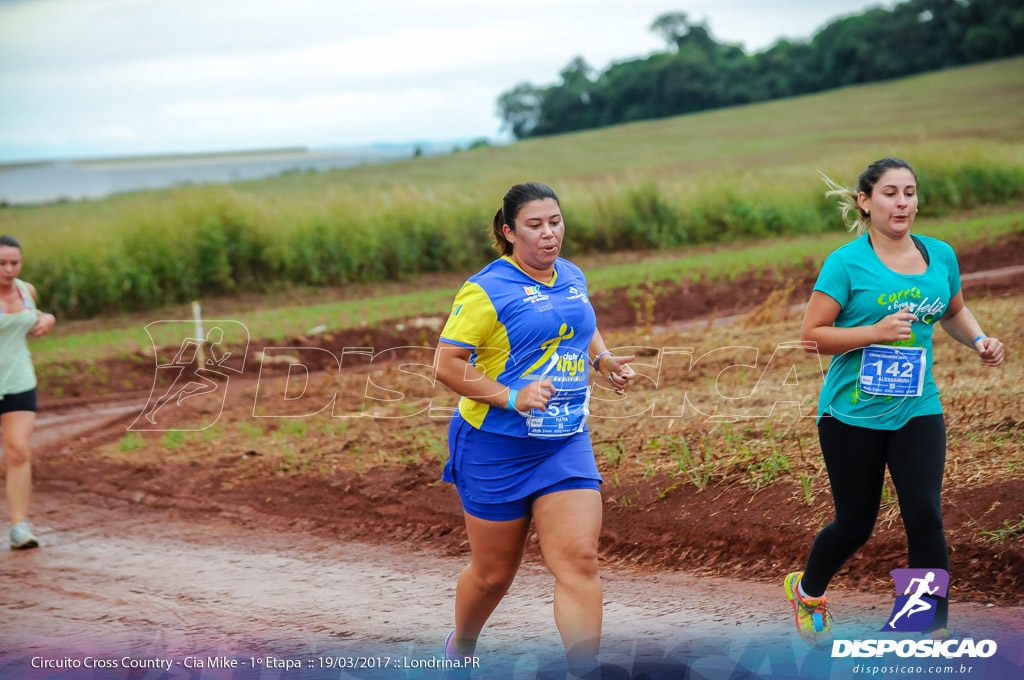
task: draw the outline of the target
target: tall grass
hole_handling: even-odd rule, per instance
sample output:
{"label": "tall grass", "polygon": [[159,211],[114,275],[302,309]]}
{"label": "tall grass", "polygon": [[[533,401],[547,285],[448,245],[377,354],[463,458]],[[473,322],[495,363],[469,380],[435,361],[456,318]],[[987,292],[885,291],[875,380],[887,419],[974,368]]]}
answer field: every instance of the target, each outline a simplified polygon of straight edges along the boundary
{"label": "tall grass", "polygon": [[[405,279],[422,273],[471,269],[492,259],[486,222],[490,205],[423,195],[373,211],[348,210],[345,202],[333,201],[324,205],[276,206],[219,187],[182,190],[163,199],[129,204],[113,225],[84,234],[73,247],[59,241],[43,248],[27,246],[25,276],[36,284],[47,307],[69,318],[148,309],[198,297],[267,289],[276,284],[325,285]],[[770,177],[752,177],[741,189],[719,188],[690,197],[675,190],[671,181],[643,180],[631,185],[571,186],[563,200],[570,229],[563,252],[569,256],[585,253],[660,248],[833,231],[837,223],[834,206],[824,200],[812,179],[800,191],[782,191]],[[993,163],[927,166],[920,171],[924,213],[934,216],[977,205],[1024,199],[1024,167]]]}
{"label": "tall grass", "polygon": [[[747,273],[774,273],[779,277],[801,265],[816,271],[829,253],[850,240],[850,234],[838,233],[827,235],[812,235],[739,244],[724,248],[704,248],[697,252],[683,248],[653,255],[646,252],[627,263],[616,257],[599,256],[577,260],[586,272],[590,293],[620,289],[637,291],[641,284],[656,286],[630,302],[638,304],[638,326],[654,322],[646,315],[656,296],[657,285],[668,282],[730,280]],[[445,315],[449,310],[457,279],[430,288],[419,282],[390,287],[400,292],[382,292],[380,288],[339,301],[307,301],[296,305],[283,296],[261,299],[261,304],[236,310],[230,297],[217,301],[207,308],[206,318],[229,318],[244,322],[253,338],[283,340],[301,335],[314,326],[323,325],[330,330],[376,325],[382,322],[426,315]],[[140,348],[149,348],[149,340],[142,327],[153,318],[144,313],[127,325],[123,319],[59,324],[56,331],[31,343],[36,368],[53,362],[98,359],[111,356],[135,357]],[[1024,232],[1024,212],[1010,208],[996,214],[965,220],[926,221],[915,227],[916,232],[946,241],[958,251],[973,244],[990,243],[1004,235]],[[179,342],[180,338],[172,326],[151,329],[159,347]],[[163,308],[164,318],[188,318],[189,311],[183,304],[179,309]]]}
{"label": "tall grass", "polygon": [[[18,235],[26,247],[24,277],[36,284],[46,307],[70,318],[150,309],[199,297],[268,290],[278,284],[335,285],[400,280],[423,273],[472,269],[492,259],[488,225],[503,192],[512,182],[535,178],[552,184],[560,194],[568,226],[564,255],[658,248],[839,231],[836,207],[825,200],[816,169],[849,186],[866,163],[885,155],[901,155],[913,161],[919,173],[923,216],[940,216],[969,207],[1024,200],[1024,124],[1018,113],[1024,102],[1020,59],[807,97],[524,142],[505,149],[496,148],[394,164],[217,187],[189,187],[30,208],[0,208],[0,232]],[[886,115],[868,119],[847,103],[854,95]]]}

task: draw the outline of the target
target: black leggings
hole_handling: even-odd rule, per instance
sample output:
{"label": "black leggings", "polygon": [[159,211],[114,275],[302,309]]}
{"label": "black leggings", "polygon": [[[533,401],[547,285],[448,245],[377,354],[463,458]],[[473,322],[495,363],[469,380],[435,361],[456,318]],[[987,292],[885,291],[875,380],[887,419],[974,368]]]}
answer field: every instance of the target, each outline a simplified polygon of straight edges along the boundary
{"label": "black leggings", "polygon": [[[819,596],[824,593],[831,579],[842,566],[871,536],[880,506],[885,470],[887,465],[897,493],[903,523],[907,534],[909,568],[949,568],[949,556],[943,528],[940,499],[946,449],[946,435],[943,415],[916,416],[899,430],[878,430],[849,425],[833,417],[823,417],[818,424],[820,441],[834,499],[836,513],[834,521],[819,531],[808,558],[801,584],[808,596]],[[945,627],[948,616],[948,598],[938,598],[938,604],[932,629]]]}

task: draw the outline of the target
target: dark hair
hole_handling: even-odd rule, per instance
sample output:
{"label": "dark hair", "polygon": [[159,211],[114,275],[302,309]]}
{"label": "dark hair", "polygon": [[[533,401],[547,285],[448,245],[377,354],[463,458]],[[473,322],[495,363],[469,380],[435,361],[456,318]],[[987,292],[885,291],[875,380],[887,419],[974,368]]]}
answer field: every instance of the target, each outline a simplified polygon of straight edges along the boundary
{"label": "dark hair", "polygon": [[858,191],[870,197],[875,186],[883,174],[889,170],[900,168],[909,170],[917,182],[917,177],[916,173],[908,162],[898,158],[888,157],[876,161],[869,165],[861,174],[858,180]]}
{"label": "dark hair", "polygon": [[13,237],[8,235],[0,235],[0,246],[5,246],[18,248],[20,251],[21,247],[19,242]]}
{"label": "dark hair", "polygon": [[507,224],[515,231],[515,220],[522,206],[534,200],[553,199],[560,205],[559,199],[553,190],[545,184],[534,182],[529,182],[513,185],[503,198],[502,205],[495,214],[492,225],[492,230],[495,241],[495,248],[503,255],[511,255],[513,251],[513,246],[506,238],[503,231],[503,225]]}
{"label": "dark hair", "polygon": [[824,195],[838,198],[843,221],[847,224],[850,230],[859,235],[867,231],[870,226],[870,217],[867,212],[861,209],[858,202],[858,192],[863,192],[866,196],[870,197],[876,184],[887,171],[893,169],[908,169],[917,181],[916,173],[908,162],[900,158],[886,157],[871,163],[861,174],[858,180],[857,191],[853,191],[835,182],[823,174],[823,178],[830,190]]}

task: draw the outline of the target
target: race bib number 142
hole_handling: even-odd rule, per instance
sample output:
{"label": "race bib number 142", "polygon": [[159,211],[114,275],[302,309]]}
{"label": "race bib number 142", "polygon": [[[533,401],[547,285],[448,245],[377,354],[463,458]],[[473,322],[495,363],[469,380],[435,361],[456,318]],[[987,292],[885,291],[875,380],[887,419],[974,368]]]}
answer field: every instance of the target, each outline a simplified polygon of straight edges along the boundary
{"label": "race bib number 142", "polygon": [[926,353],[923,347],[899,347],[883,345],[870,345],[863,350],[859,382],[861,391],[872,395],[891,396],[918,396],[922,394],[926,362]]}

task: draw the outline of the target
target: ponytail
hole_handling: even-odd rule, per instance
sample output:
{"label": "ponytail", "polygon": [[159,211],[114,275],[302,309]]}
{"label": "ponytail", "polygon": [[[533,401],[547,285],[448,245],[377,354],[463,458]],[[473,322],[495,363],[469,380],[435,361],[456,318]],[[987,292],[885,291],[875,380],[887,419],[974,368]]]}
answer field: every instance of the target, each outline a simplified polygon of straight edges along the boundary
{"label": "ponytail", "polygon": [[837,183],[823,173],[818,171],[829,190],[825,193],[826,197],[837,198],[842,220],[849,230],[859,236],[868,231],[870,224],[870,216],[860,208],[858,201],[858,194],[851,190]]}
{"label": "ponytail", "polygon": [[497,251],[502,255],[511,255],[513,251],[513,247],[504,234],[503,226],[505,223],[503,209],[499,208],[496,213],[493,220],[492,225],[493,236],[495,241],[494,246]]}

